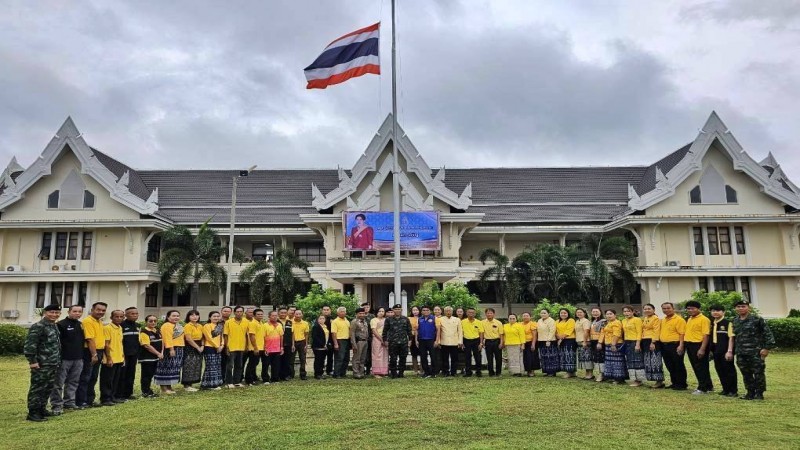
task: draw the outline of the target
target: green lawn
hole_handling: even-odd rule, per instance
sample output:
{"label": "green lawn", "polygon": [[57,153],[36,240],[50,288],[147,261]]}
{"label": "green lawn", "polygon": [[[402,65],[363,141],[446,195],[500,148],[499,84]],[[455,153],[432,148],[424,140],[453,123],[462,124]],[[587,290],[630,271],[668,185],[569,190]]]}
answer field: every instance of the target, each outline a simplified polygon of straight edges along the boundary
{"label": "green lawn", "polygon": [[0,358],[0,421],[3,430],[0,449],[56,448],[62,449],[113,448],[234,448],[238,450],[260,448],[444,448],[620,448],[800,448],[800,394],[796,374],[800,372],[800,353],[771,354],[768,361],[768,390],[766,402],[749,402],[712,395],[694,396],[689,392],[657,391],[576,380],[529,378],[436,379],[296,381],[282,384],[211,392],[183,393],[170,398],[142,399],[115,406],[68,413],[41,424],[25,422],[28,370],[23,358]]}

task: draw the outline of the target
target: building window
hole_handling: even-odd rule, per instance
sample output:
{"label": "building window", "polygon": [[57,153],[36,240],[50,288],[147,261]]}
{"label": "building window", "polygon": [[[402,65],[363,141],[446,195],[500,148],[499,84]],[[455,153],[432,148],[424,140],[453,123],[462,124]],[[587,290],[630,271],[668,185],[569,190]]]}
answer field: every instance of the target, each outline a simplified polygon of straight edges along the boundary
{"label": "building window", "polygon": [[79,282],[78,295],[78,305],[85,308],[86,307],[88,291],[88,282]]}
{"label": "building window", "polygon": [[67,260],[77,260],[78,240],[78,232],[70,232],[69,235],[68,245]]}
{"label": "building window", "polygon": [[744,300],[750,303],[751,299],[751,291],[750,287],[749,278],[745,277],[741,277],[740,280],[741,288],[741,292]]}
{"label": "building window", "polygon": [[728,185],[725,186],[726,197],[727,203],[731,204],[733,203],[737,203],[737,193],[735,189]]}
{"label": "building window", "polygon": [[714,291],[736,291],[736,284],[735,277],[714,277]]}
{"label": "building window", "polygon": [[42,246],[38,257],[42,260],[45,260],[50,258],[52,243],[52,232],[44,232],[42,238]]}
{"label": "building window", "polygon": [[163,287],[162,294],[162,306],[173,306],[174,302],[174,285],[169,283],[165,283]]}
{"label": "building window", "polygon": [[704,255],[704,246],[702,228],[700,227],[693,227],[693,231],[694,249],[695,255]]}
{"label": "building window", "polygon": [[147,256],[147,261],[156,263],[160,260],[161,244],[161,235],[154,235],[148,243]]}
{"label": "building window", "polygon": [[36,308],[43,308],[46,306],[45,304],[47,285],[47,283],[43,282],[38,282],[37,287]]}
{"label": "building window", "polygon": [[61,305],[63,299],[64,285],[63,283],[52,283],[51,287],[50,304],[54,304]]}
{"label": "building window", "polygon": [[308,262],[325,262],[326,258],[326,251],[323,242],[299,242],[294,244],[295,255],[300,258]]}
{"label": "building window", "polygon": [[66,259],[67,242],[68,238],[68,233],[64,232],[57,232],[56,235],[56,245],[55,260],[62,260]]}
{"label": "building window", "polygon": [[47,206],[50,209],[58,209],[59,203],[60,192],[57,190],[48,195]]}
{"label": "building window", "polygon": [[83,208],[85,209],[89,209],[94,208],[95,204],[95,196],[90,191],[86,190],[84,191]]}
{"label": "building window", "polygon": [[[232,293],[231,300],[234,305],[245,305],[250,303],[251,299],[250,300],[249,284],[237,283],[232,286]],[[268,301],[269,295],[269,289],[265,289],[265,293]],[[267,301],[265,302],[263,298],[261,304],[269,303]]]}
{"label": "building window", "polygon": [[146,287],[145,294],[145,307],[157,307],[157,300],[158,296],[159,284],[157,283],[152,283]]}
{"label": "building window", "polygon": [[698,185],[693,188],[690,192],[690,203],[693,204],[698,204],[702,203],[702,200],[700,186]]}
{"label": "building window", "polygon": [[743,232],[743,227],[734,227],[734,236],[737,254],[745,254],[746,249],[745,246]]}
{"label": "building window", "polygon": [[177,306],[190,306],[191,302],[191,293],[192,289],[189,285],[185,292],[181,294],[182,293],[178,293],[177,298]]}
{"label": "building window", "polygon": [[86,260],[91,259],[92,253],[92,248],[93,232],[83,232],[82,247],[82,254],[81,259]]}
{"label": "building window", "polygon": [[723,255],[730,255],[731,253],[730,230],[727,226],[718,228],[718,232],[720,248],[720,253]]}
{"label": "building window", "polygon": [[709,291],[708,284],[708,279],[705,277],[699,277],[698,280],[698,288],[699,290],[703,290],[707,292]]}
{"label": "building window", "polygon": [[63,296],[62,307],[70,307],[73,305],[74,293],[74,282],[65,282],[63,292],[64,292]]}
{"label": "building window", "polygon": [[712,255],[719,255],[719,242],[717,232],[717,227],[707,227],[708,246],[709,254]]}
{"label": "building window", "polygon": [[254,261],[259,260],[264,260],[271,261],[273,254],[273,245],[270,243],[253,243],[252,248],[252,258]]}

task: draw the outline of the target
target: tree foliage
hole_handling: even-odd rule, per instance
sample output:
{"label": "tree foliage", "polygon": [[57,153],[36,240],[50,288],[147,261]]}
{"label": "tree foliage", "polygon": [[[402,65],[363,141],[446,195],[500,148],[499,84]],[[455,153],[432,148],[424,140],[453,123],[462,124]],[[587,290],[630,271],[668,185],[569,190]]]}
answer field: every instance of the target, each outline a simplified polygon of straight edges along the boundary
{"label": "tree foliage", "polygon": [[[725,317],[732,320],[736,315],[734,304],[743,299],[741,292],[731,291],[723,291],[707,292],[704,290],[699,290],[692,293],[690,299],[680,303],[676,306],[683,311],[683,316],[688,317],[685,308],[686,303],[690,300],[698,301],[701,305],[701,312],[711,319],[710,307],[716,305],[723,306],[725,313]],[[752,313],[758,315],[760,311],[752,305],[749,306]]]}
{"label": "tree foliage", "polygon": [[[583,269],[584,277],[584,288],[589,299],[594,303],[599,304],[606,303],[612,296],[625,297],[634,291],[637,284],[634,273],[636,266],[637,256],[630,241],[620,236],[607,237],[602,234],[588,234],[583,237],[580,244],[576,249],[579,260],[586,262]],[[614,292],[615,286],[620,286],[621,292]]]}
{"label": "tree foliage", "polygon": [[443,308],[450,305],[455,310],[460,307],[465,309],[470,308],[475,308],[477,316],[481,316],[478,307],[479,301],[478,297],[469,292],[468,288],[462,283],[458,281],[453,281],[445,283],[442,289],[436,281],[425,282],[416,294],[413,301],[410,306],[415,306],[419,307],[426,306],[430,307],[439,306]]}
{"label": "tree foliage", "polygon": [[260,306],[264,300],[268,288],[273,306],[288,305],[298,293],[300,281],[294,274],[293,269],[299,269],[308,273],[308,263],[296,256],[292,250],[283,247],[276,250],[271,262],[266,260],[259,260],[251,262],[239,274],[240,282],[249,283],[251,302]]}
{"label": "tree foliage", "polygon": [[359,298],[353,294],[346,294],[334,289],[324,289],[318,284],[314,284],[305,296],[296,295],[295,304],[297,308],[303,311],[305,319],[312,325],[321,314],[323,306],[327,305],[331,307],[333,317],[338,307],[343,306],[347,309],[347,316],[352,319],[355,315],[355,311],[359,306]]}

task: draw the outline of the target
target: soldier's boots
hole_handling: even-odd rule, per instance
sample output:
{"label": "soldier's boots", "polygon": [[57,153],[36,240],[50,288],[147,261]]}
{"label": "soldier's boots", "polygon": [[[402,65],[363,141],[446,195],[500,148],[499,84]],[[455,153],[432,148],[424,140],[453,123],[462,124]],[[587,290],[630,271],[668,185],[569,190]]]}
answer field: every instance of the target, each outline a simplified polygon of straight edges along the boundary
{"label": "soldier's boots", "polygon": [[745,400],[754,400],[755,396],[755,394],[753,391],[749,391],[749,389],[745,395],[740,397],[740,399]]}
{"label": "soldier's boots", "polygon": [[764,400],[763,392],[759,391],[756,391],[753,398],[755,400]]}
{"label": "soldier's boots", "polygon": [[40,411],[29,411],[28,416],[27,414],[26,420],[36,422],[43,422],[49,420],[45,417],[44,417]]}

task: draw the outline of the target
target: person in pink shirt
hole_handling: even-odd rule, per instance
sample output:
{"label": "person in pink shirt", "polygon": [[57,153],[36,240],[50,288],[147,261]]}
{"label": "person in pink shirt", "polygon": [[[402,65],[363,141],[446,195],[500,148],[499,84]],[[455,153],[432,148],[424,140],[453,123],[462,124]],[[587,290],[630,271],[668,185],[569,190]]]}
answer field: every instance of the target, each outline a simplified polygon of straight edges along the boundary
{"label": "person in pink shirt", "polygon": [[270,382],[280,382],[281,363],[283,352],[282,338],[283,336],[283,328],[280,322],[278,322],[278,311],[271,311],[269,315],[268,323],[264,324],[265,330],[264,360],[262,362],[263,369],[269,366]]}

